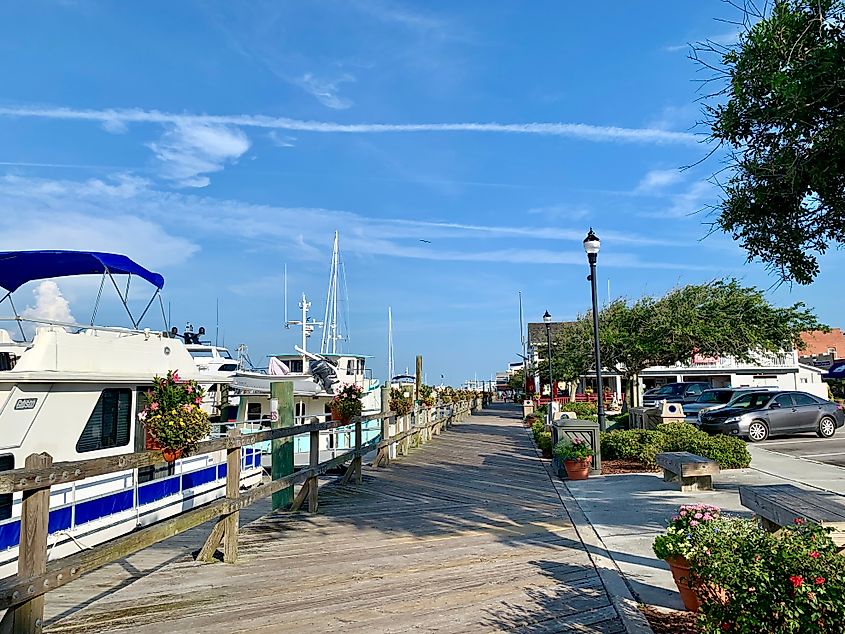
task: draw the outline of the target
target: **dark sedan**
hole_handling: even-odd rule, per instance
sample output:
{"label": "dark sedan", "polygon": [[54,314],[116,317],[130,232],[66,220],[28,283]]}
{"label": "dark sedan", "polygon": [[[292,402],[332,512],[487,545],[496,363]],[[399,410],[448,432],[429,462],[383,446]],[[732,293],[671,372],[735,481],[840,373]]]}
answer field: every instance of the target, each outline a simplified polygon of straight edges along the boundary
{"label": "dark sedan", "polygon": [[746,437],[753,442],[760,442],[771,435],[796,433],[813,431],[823,438],[833,437],[837,429],[845,425],[845,412],[840,405],[803,392],[795,391],[761,391],[747,393],[736,398],[726,406],[715,410],[703,411],[700,415],[700,429],[712,434],[719,433]]}

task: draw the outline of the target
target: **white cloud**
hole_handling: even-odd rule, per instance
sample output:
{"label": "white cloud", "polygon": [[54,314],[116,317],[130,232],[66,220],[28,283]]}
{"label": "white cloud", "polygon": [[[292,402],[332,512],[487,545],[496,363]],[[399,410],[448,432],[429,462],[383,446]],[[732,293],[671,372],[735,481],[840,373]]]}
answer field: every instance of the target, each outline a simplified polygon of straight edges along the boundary
{"label": "white cloud", "polygon": [[326,107],[338,110],[346,109],[352,106],[353,102],[349,99],[339,96],[338,93],[340,84],[348,82],[354,82],[355,78],[349,74],[345,74],[334,80],[325,80],[317,78],[311,73],[307,73],[298,79],[296,83]]}
{"label": "white cloud", "polygon": [[552,221],[573,220],[579,220],[589,215],[589,210],[584,207],[576,207],[560,204],[546,206],[528,209],[528,215],[539,215]]}
{"label": "white cloud", "polygon": [[628,142],[662,144],[697,144],[700,139],[696,134],[650,128],[628,128],[612,126],[599,126],[582,123],[545,123],[541,122],[523,123],[470,122],[450,123],[409,123],[405,124],[381,123],[346,124],[318,121],[309,121],[261,115],[199,115],[167,113],[155,110],[128,109],[118,110],[77,110],[68,108],[14,107],[0,107],[0,117],[26,117],[99,122],[150,123],[216,128],[229,126],[320,133],[370,134],[387,133],[462,132],[520,134],[564,137],[596,142]]}
{"label": "white cloud", "polygon": [[[156,202],[161,205],[160,222],[146,216],[152,211],[146,182],[141,179],[119,179],[112,183],[95,179],[84,181],[55,181],[7,176],[0,178],[0,225],[0,250],[28,250],[51,249],[90,250],[121,253],[151,268],[180,264],[189,258],[200,249],[192,240],[174,235],[166,227],[166,195]],[[171,225],[180,215],[170,217]]]}
{"label": "white cloud", "polygon": [[222,170],[226,164],[236,160],[250,148],[250,141],[241,130],[228,126],[203,122],[180,121],[175,123],[164,133],[159,141],[147,144],[163,164],[162,169],[163,175],[183,186],[194,187],[206,187],[210,181],[206,174]]}
{"label": "white cloud", "polygon": [[676,169],[670,169],[666,170],[652,170],[646,173],[646,174],[634,190],[638,193],[646,194],[659,192],[669,187],[682,181],[683,177],[680,171]]}
{"label": "white cloud", "polygon": [[396,3],[386,2],[379,0],[353,0],[352,5],[358,10],[386,23],[395,23],[418,31],[425,32],[433,31],[441,33],[445,30],[446,23],[434,17],[413,11]]}
{"label": "white cloud", "polygon": [[[58,285],[53,280],[42,280],[33,290],[35,301],[34,307],[29,305],[21,312],[21,316],[28,319],[41,320],[69,323],[75,323],[68,300],[63,296]],[[30,330],[28,337],[32,334],[35,326],[29,323],[25,329]]]}
{"label": "white cloud", "polygon": [[270,139],[276,146],[281,147],[287,148],[291,147],[295,147],[296,137],[281,134],[276,130],[271,130],[268,135]]}

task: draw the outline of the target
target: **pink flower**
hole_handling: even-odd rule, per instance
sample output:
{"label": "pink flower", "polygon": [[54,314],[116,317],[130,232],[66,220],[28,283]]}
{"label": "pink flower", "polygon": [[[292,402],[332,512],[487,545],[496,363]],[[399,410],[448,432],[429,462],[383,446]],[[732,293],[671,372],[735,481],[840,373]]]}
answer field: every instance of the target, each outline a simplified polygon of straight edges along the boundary
{"label": "pink flower", "polygon": [[[789,578],[794,587],[797,588],[802,585],[804,580],[802,576],[798,575],[794,575]],[[820,577],[816,579],[822,579],[822,584],[825,580]]]}
{"label": "pink flower", "polygon": [[194,403],[198,405],[201,404],[203,398],[197,397],[194,399]]}
{"label": "pink flower", "polygon": [[690,521],[690,526],[694,527],[700,524],[699,523],[699,522],[695,520],[691,520],[693,521]]}
{"label": "pink flower", "polygon": [[821,554],[817,551],[811,551],[813,552],[809,553],[809,556],[814,559],[818,559],[820,555]]}
{"label": "pink flower", "polygon": [[794,524],[796,525],[800,525],[804,524],[804,520],[800,518],[795,518],[794,520]]}
{"label": "pink flower", "polygon": [[159,405],[158,403],[154,401],[155,402],[150,403],[149,408],[152,411],[156,411],[159,409]]}
{"label": "pink flower", "polygon": [[815,580],[814,579],[816,585],[821,585],[825,583],[825,578],[820,576],[818,577],[816,577]]}
{"label": "pink flower", "polygon": [[687,515],[687,511],[682,506],[682,510],[680,512],[680,516],[683,517]]}
{"label": "pink flower", "polygon": [[173,373],[172,378],[174,382],[178,382],[180,381],[180,377],[179,376],[178,371],[177,371]]}
{"label": "pink flower", "polygon": [[713,519],[713,516],[708,513],[704,514],[702,519],[705,521],[709,521]]}
{"label": "pink flower", "polygon": [[187,385],[185,388],[186,392],[189,394],[193,393],[193,388],[191,385]]}
{"label": "pink flower", "polygon": [[694,518],[697,520],[703,519],[701,518],[703,517],[702,513],[698,512],[694,514]]}

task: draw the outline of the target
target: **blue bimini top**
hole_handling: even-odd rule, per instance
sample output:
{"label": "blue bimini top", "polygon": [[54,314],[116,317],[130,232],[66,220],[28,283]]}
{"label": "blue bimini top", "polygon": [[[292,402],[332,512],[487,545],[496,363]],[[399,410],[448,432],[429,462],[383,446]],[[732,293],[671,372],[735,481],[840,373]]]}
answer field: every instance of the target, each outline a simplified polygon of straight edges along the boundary
{"label": "blue bimini top", "polygon": [[34,280],[89,274],[118,274],[137,275],[159,289],[163,288],[164,280],[162,275],[149,271],[124,255],[99,252],[81,251],[49,250],[51,251],[12,251],[0,252],[0,286],[11,293],[27,282]]}

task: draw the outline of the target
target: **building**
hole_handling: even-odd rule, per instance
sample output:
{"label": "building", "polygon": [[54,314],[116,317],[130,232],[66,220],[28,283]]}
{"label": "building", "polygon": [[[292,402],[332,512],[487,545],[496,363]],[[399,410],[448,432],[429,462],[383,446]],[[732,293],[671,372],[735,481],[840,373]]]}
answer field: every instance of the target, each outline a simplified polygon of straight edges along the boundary
{"label": "building", "polygon": [[799,361],[804,364],[827,369],[836,361],[845,358],[845,335],[840,328],[832,328],[829,332],[819,331],[808,331],[800,334],[805,347],[800,353]]}

